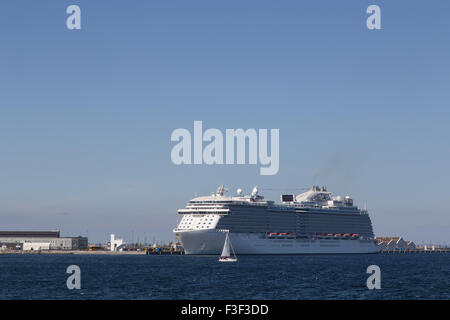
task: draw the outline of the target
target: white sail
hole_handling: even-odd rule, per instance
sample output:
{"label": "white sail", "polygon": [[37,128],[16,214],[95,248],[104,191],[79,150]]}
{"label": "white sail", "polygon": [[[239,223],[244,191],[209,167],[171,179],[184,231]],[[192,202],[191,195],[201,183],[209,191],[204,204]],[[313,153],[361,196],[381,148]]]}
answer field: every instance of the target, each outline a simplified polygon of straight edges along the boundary
{"label": "white sail", "polygon": [[222,257],[230,257],[230,245],[228,232],[227,231],[226,236],[223,249],[221,256]]}

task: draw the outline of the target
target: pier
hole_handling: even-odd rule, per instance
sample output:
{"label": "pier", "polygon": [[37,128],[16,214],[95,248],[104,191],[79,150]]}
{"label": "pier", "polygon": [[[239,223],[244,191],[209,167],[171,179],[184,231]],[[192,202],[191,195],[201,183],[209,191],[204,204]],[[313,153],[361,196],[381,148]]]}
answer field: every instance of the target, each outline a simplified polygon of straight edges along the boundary
{"label": "pier", "polygon": [[429,249],[419,248],[415,248],[417,249],[405,250],[381,250],[380,253],[385,254],[391,254],[410,253],[410,254],[417,253],[431,254],[434,253],[450,253],[450,248],[434,248],[433,250]]}

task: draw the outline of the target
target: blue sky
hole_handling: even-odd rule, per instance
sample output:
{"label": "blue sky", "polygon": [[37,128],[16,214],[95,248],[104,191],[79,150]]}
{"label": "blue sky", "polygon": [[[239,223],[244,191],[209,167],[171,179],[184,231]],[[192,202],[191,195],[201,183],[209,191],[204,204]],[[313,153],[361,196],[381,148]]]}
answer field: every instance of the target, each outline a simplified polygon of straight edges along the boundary
{"label": "blue sky", "polygon": [[[61,229],[64,235],[88,234],[92,242],[107,241],[109,233],[114,232],[128,240],[173,239],[171,231],[178,219],[176,211],[196,194],[209,194],[221,183],[228,185],[232,194],[239,186],[248,192],[257,183],[267,198],[278,200],[280,192],[267,189],[294,189],[320,184],[339,194],[350,194],[361,207],[367,202],[377,235],[400,235],[417,242],[450,242],[449,162],[450,78],[450,2],[444,1],[164,1],[8,1],[0,4],[0,229]],[[259,166],[174,166],[170,160],[170,133],[177,128],[193,129],[193,120],[202,120],[205,128],[280,128],[280,170],[276,176],[259,176]],[[66,27],[66,7],[78,3],[82,12],[82,30],[69,31]],[[382,30],[371,31],[366,28],[366,7],[378,3],[382,13]]]}

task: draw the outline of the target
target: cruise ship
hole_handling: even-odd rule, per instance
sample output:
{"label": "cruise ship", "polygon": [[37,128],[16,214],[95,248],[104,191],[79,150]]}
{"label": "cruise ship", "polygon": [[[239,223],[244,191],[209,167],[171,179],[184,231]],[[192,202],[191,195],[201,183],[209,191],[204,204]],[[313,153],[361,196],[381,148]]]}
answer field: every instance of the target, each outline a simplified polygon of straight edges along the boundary
{"label": "cruise ship", "polygon": [[334,197],[325,187],[314,186],[307,191],[298,195],[290,194],[282,194],[280,203],[264,200],[263,196],[259,195],[257,186],[249,195],[244,195],[241,189],[237,190],[236,196],[225,196],[225,186],[221,185],[216,192],[209,196],[196,197],[188,202],[185,208],[178,210],[181,220],[173,231],[175,235],[182,244],[186,254],[210,254],[218,255],[222,250],[226,235],[228,235],[236,254],[362,254],[379,252],[368,212],[355,206],[352,199],[348,196],[343,198],[339,196]]}

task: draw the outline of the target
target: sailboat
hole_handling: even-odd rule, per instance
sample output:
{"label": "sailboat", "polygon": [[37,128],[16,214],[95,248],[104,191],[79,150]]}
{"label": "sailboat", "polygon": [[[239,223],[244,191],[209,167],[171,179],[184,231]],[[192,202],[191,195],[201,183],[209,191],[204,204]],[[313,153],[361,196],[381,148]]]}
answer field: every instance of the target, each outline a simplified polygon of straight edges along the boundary
{"label": "sailboat", "polygon": [[[219,259],[219,262],[236,262],[237,260],[237,258],[231,245],[231,243],[229,239],[229,233],[227,230],[226,235],[223,250]],[[231,251],[233,251],[233,256],[231,255]]]}

